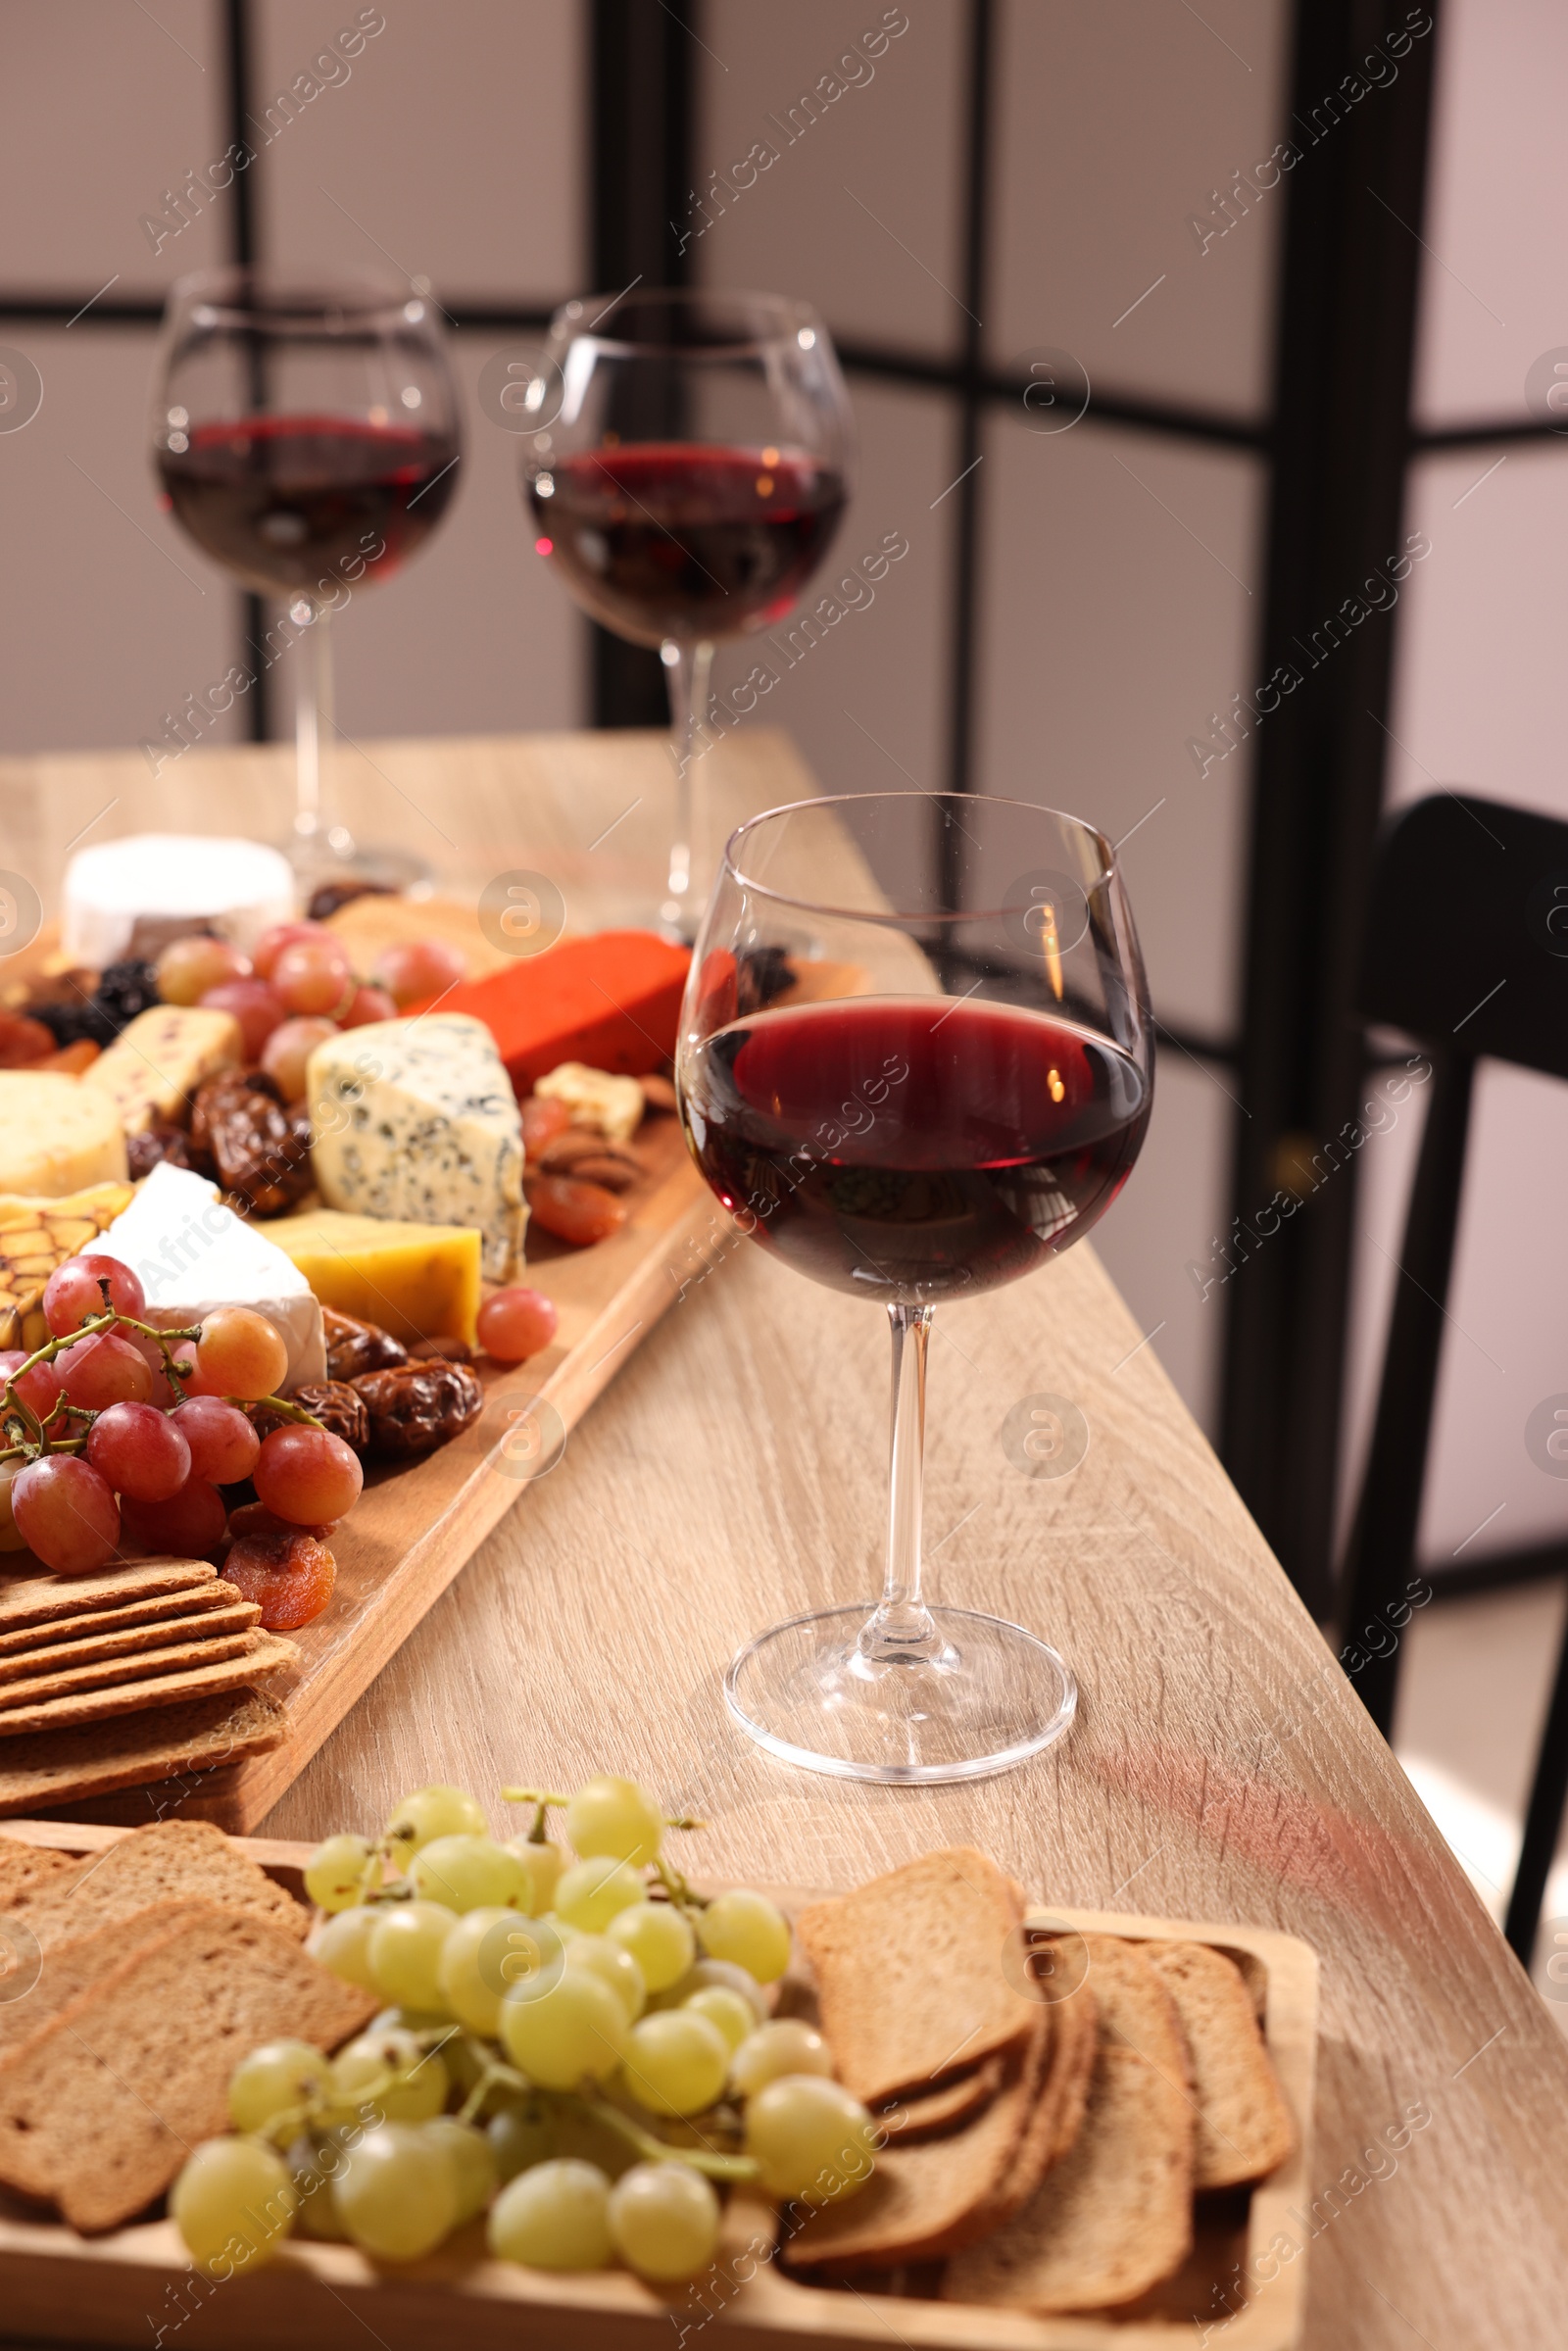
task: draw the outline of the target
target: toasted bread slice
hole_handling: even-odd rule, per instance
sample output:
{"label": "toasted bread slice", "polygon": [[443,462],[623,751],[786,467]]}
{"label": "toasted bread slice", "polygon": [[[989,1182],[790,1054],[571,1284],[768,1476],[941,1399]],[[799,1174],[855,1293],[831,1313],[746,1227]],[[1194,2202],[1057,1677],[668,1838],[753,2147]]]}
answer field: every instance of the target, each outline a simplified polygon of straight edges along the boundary
{"label": "toasted bread slice", "polygon": [[1013,2305],[1043,2314],[1111,2307],[1134,2299],[1178,2268],[1191,2246],[1195,2121],[1186,2047],[1172,1999],[1152,1966],[1132,1946],[1104,1936],[1088,1935],[1089,1973],[1084,1985],[1057,2012],[1065,2017],[1088,1992],[1099,2009],[1098,2044],[1083,2121],[1075,2138],[1030,2198],[1001,2227],[951,2261],[941,2291],[947,2300]]}
{"label": "toasted bread slice", "polygon": [[51,1884],[58,1885],[79,1875],[83,1865],[78,1857],[47,1848],[34,1847],[0,1832],[0,1912],[6,1911],[14,1895]]}
{"label": "toasted bread slice", "polygon": [[0,2180],[29,2197],[53,2197],[66,2220],[82,2231],[102,2230],[128,2220],[171,2184],[192,2145],[227,2128],[227,2083],[239,2054],[283,2033],[331,2049],[368,2020],[376,2000],[332,1976],[270,1921],[209,1906],[187,1924],[133,1952],[0,2066]]}
{"label": "toasted bread slice", "polygon": [[992,2055],[970,2073],[934,2089],[898,2099],[877,2118],[891,2144],[906,2144],[951,2131],[969,2121],[989,2104],[1004,2082],[1005,2068],[1002,2055]]}
{"label": "toasted bread slice", "polygon": [[797,1935],[815,1974],[823,2032],[832,2047],[840,2078],[858,2097],[874,2106],[905,2090],[924,2090],[997,2051],[1019,2049],[1033,2037],[1039,2020],[1039,2005],[1015,1989],[1003,1968],[1004,1949],[1022,1918],[1022,1905],[1012,1884],[983,1853],[962,1847],[934,1851],[849,1893],[808,1906],[797,1921]]}
{"label": "toasted bread slice", "polygon": [[265,1919],[299,1941],[310,1928],[310,1912],[239,1851],[217,1826],[202,1821],[168,1821],[137,1830],[82,1869],[74,1864],[69,1884],[49,1882],[20,1891],[10,1902],[10,1917],[29,1927],[45,1950],[129,1919],[156,1901],[176,1897],[206,1901]]}
{"label": "toasted bread slice", "polygon": [[200,1922],[213,1905],[177,1898],[153,1904],[92,1934],[50,1946],[46,1961],[38,1965],[36,1982],[0,2005],[0,2059],[17,2051],[69,2004],[99,1984],[132,1952],[181,1927]]}
{"label": "toasted bread slice", "polygon": [[1189,1942],[1153,1942],[1141,1946],[1170,1991],[1180,2015],[1191,2051],[1198,2110],[1195,2182],[1200,2191],[1261,2179],[1287,2158],[1296,2143],[1295,2128],[1273,2071],[1250,1995],[1239,1969],[1225,1954],[1208,1945]]}
{"label": "toasted bread slice", "polygon": [[1004,2082],[989,2105],[962,2130],[910,2146],[888,2146],[878,2153],[872,2180],[850,2200],[811,2211],[796,2228],[786,2219],[782,2243],[787,2268],[840,2274],[935,2259],[963,2246],[992,2227],[997,2202],[1022,2157],[1026,2136],[1053,2042],[1049,2011],[1035,2007],[1028,2042],[1006,2056]]}

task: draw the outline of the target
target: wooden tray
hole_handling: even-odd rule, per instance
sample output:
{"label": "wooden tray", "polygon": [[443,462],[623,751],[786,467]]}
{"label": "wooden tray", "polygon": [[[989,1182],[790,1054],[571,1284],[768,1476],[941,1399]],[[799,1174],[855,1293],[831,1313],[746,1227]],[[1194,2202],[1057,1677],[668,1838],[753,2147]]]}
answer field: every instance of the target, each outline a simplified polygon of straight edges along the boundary
{"label": "wooden tray", "polygon": [[[662,2294],[622,2272],[556,2277],[487,2260],[476,2223],[428,2259],[397,2269],[378,2266],[352,2247],[293,2239],[265,2270],[219,2284],[194,2276],[172,2223],[151,2222],[86,2240],[62,2224],[26,2218],[0,2196],[0,2283],[5,2334],[68,2342],[172,2345],[187,2351],[344,2351],[345,2343],[370,2339],[387,2351],[435,2351],[457,2341],[473,2351],[681,2351],[711,2327],[711,2351],[778,2351],[793,2336],[820,2351],[859,2351],[864,2344],[917,2351],[1186,2351],[1222,2333],[1228,2351],[1295,2351],[1304,2319],[1307,2226],[1290,2213],[1308,2204],[1316,2026],[1316,1957],[1305,1942],[1270,1930],[1059,1909],[1032,1914],[1030,1925],[1213,1943],[1238,1962],[1252,1988],[1277,2075],[1298,2127],[1297,2153],[1259,2187],[1200,2201],[1195,2253],[1179,2277],[1121,2319],[1093,2316],[1048,2319],[878,2291],[808,2287],[782,2276],[766,2252],[772,2217],[764,2205],[732,2197],[719,2253],[706,2278]],[[95,1852],[127,1831],[82,1824],[13,1821],[3,1834],[71,1852]],[[240,1848],[298,1895],[309,1845],[246,1839]],[[1268,2250],[1277,2238],[1300,2248],[1289,2261]],[[788,1909],[811,1897],[771,1888]]]}

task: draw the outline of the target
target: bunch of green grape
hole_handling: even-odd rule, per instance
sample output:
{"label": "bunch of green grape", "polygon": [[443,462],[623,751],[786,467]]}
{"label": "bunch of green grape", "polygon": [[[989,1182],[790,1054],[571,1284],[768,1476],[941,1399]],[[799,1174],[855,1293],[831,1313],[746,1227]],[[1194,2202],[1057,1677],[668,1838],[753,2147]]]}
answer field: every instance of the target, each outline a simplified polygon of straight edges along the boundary
{"label": "bunch of green grape", "polygon": [[[616,2259],[659,2285],[690,2278],[715,2255],[724,2186],[745,2181],[783,2201],[839,2202],[866,2183],[878,2141],[871,2115],[835,2079],[827,2042],[803,2019],[772,2017],[764,1988],[785,1975],[791,1953],[790,1925],[772,1901],[745,1887],[701,1900],[662,1856],[668,1822],[657,1798],[631,1779],[599,1774],[569,1798],[535,1789],[503,1791],[536,1812],[529,1837],[500,1842],[473,1797],[452,1787],[421,1788],[397,1806],[380,1839],[334,1835],[311,1857],[305,1887],[323,1915],[309,1943],[319,1962],[387,2004],[334,2058],[300,2040],[271,2041],[240,2061],[228,2093],[233,2134],[196,2147],[172,2192],[171,2211],[196,2263],[220,2276],[269,2258],[290,2232],[352,2241],[381,2261],[414,2261],[483,2213],[491,2254],[548,2270],[593,2270]],[[544,1833],[550,1809],[561,1808],[575,1859]]]}

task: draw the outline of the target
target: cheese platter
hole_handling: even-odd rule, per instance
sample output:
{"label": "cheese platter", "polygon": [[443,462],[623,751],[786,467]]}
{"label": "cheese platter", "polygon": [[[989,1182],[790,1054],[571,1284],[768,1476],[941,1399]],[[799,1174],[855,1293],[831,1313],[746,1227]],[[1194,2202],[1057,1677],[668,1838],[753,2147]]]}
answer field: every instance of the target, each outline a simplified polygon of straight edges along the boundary
{"label": "cheese platter", "polygon": [[[127,1821],[183,1810],[243,1831],[262,1817],[531,1480],[558,1467],[573,1424],[687,1281],[692,1253],[718,1214],[685,1153],[666,1078],[686,955],[646,932],[564,940],[536,957],[507,954],[464,902],[354,896],[306,922],[273,923],[268,872],[199,927],[156,909],[142,922],[96,866],[83,904],[66,876],[67,937],[48,929],[0,974],[0,1619],[9,1589],[132,1574],[161,1555],[205,1561],[217,1585],[199,1649],[171,1641],[115,1673],[75,1661],[83,1640],[100,1654],[114,1590],[26,1635],[41,1712],[0,1706],[0,1815],[73,1806]],[[185,1445],[183,1483],[161,1487],[153,1452]],[[83,939],[126,952],[97,970],[77,962]],[[224,1326],[267,1367],[251,1379],[220,1337]],[[237,1662],[211,1649],[220,1628],[241,1644]]]}

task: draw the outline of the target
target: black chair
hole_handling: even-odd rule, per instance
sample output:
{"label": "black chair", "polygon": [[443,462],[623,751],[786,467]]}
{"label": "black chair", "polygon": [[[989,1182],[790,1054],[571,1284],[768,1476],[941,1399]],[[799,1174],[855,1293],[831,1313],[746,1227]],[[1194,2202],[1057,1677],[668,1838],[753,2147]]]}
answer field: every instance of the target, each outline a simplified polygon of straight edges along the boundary
{"label": "black chair", "polygon": [[[1488,801],[1444,793],[1413,806],[1386,835],[1373,875],[1357,1010],[1368,1023],[1400,1030],[1417,1040],[1434,1065],[1424,1133],[1407,1213],[1369,1457],[1341,1583],[1343,1638],[1364,1645],[1367,1628],[1396,1625],[1412,1574],[1477,1062],[1488,1056],[1568,1079],[1568,824]],[[1528,1968],[1568,1792],[1568,1641],[1565,1637],[1547,1713],[1505,1926],[1507,1939]],[[1366,1656],[1354,1684],[1384,1736],[1392,1730],[1402,1643],[1396,1637]]]}

